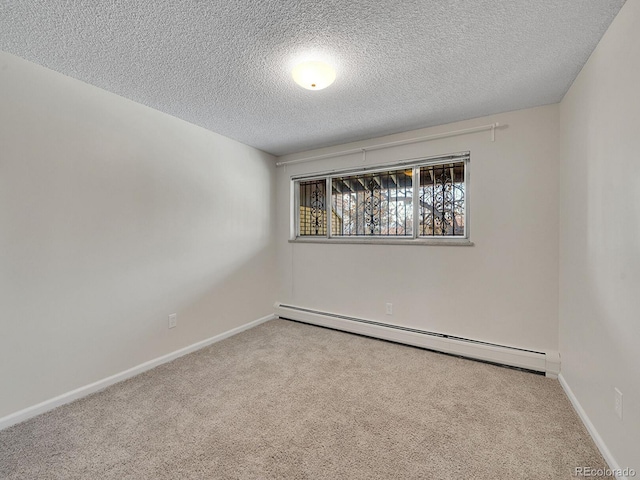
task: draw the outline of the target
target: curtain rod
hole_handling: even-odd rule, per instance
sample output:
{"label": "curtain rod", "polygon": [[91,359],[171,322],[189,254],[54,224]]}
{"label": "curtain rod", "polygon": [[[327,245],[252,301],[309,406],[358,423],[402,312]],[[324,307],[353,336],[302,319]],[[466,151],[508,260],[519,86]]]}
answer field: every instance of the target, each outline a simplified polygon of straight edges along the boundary
{"label": "curtain rod", "polygon": [[384,143],[363,147],[344,150],[338,152],[306,157],[299,159],[281,162],[277,162],[275,166],[281,166],[293,164],[309,162],[317,160],[331,158],[356,153],[366,153],[364,152],[388,148],[395,146],[405,145],[443,138],[484,131],[491,130],[491,142],[495,141],[495,129],[501,125],[497,122],[491,124],[448,132],[426,136],[417,138]]}
{"label": "curtain rod", "polygon": [[410,167],[416,165],[425,166],[442,163],[464,161],[470,159],[470,151],[448,154],[446,155],[438,155],[427,157],[419,157],[401,160],[370,165],[357,165],[344,168],[335,168],[330,170],[307,173],[291,176],[291,180],[308,179],[312,179],[316,177],[339,176],[351,173],[384,171],[401,167]]}

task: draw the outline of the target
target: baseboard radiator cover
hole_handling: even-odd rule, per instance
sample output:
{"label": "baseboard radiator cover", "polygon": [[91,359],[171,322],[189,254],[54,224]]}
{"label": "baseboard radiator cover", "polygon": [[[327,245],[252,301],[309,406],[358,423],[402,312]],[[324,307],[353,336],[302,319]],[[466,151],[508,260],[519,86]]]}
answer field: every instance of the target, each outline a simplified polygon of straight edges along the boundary
{"label": "baseboard radiator cover", "polygon": [[483,361],[517,368],[543,374],[552,378],[556,378],[560,370],[560,360],[557,352],[542,352],[502,345],[390,324],[311,309],[298,306],[277,303],[273,306],[278,317],[330,328],[446,353]]}

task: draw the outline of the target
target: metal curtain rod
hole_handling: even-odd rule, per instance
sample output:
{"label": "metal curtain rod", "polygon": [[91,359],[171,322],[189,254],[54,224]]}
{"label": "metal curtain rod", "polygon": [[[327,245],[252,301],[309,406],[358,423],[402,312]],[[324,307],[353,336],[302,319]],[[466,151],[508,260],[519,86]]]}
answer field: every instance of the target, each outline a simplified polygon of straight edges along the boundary
{"label": "metal curtain rod", "polygon": [[354,148],[337,152],[308,157],[282,162],[277,162],[275,166],[281,166],[285,165],[309,162],[317,160],[336,157],[356,153],[361,153],[403,145],[416,143],[466,134],[484,131],[491,130],[491,142],[495,141],[495,129],[501,125],[497,122],[491,124],[448,132],[426,136],[413,139],[402,140],[373,145],[364,147]]}

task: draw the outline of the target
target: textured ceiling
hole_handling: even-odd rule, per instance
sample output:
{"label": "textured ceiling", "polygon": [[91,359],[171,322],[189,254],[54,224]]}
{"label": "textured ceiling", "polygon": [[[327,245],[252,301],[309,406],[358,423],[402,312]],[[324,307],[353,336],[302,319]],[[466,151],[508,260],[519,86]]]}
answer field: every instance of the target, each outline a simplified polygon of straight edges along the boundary
{"label": "textured ceiling", "polygon": [[[241,1],[219,0],[0,0],[0,49],[277,155],[501,112],[560,101],[625,0],[249,0]],[[324,59],[334,64],[338,77],[333,85],[322,91],[307,91],[296,85],[289,74],[294,64],[303,59]]]}

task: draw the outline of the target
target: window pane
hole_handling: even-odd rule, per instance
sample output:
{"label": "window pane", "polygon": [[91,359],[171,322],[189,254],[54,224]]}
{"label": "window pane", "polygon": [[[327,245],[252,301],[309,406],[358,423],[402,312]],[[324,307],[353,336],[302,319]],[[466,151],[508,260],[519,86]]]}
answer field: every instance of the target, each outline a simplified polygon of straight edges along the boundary
{"label": "window pane", "polygon": [[326,236],[326,212],[325,208],[326,186],[326,182],[324,179],[318,180],[299,182],[299,236]]}
{"label": "window pane", "polygon": [[412,236],[413,222],[412,195],[412,169],[402,169],[389,171],[347,176],[332,179],[332,235],[337,236]]}
{"label": "window pane", "polygon": [[465,216],[465,162],[457,162],[440,165],[421,167],[420,172],[420,184],[419,197],[420,203],[419,236],[464,236]]}

